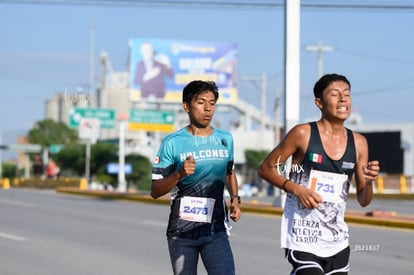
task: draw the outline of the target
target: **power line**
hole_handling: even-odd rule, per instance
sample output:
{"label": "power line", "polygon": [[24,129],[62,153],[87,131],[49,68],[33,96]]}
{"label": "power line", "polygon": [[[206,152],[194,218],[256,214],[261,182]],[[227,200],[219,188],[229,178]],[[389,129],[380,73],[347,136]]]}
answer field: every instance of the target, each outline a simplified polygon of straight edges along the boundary
{"label": "power line", "polygon": [[[357,96],[362,96],[387,92],[389,93],[391,90],[393,94],[404,92],[411,92],[412,86],[412,79],[406,79],[408,80],[404,80],[388,85],[387,87],[379,88],[375,88],[368,90],[355,92],[353,95],[354,97]],[[401,89],[404,88],[406,89]]]}
{"label": "power line", "polygon": [[[183,0],[179,1],[175,0],[154,1],[146,0],[121,0],[117,1],[113,0],[13,0],[0,0],[0,3],[25,4],[70,5],[79,5],[83,6],[87,5],[102,6],[164,6],[187,7],[199,7],[222,8],[281,8],[285,6],[285,1],[264,1],[260,2],[254,1],[200,1]],[[302,1],[301,6],[303,8],[318,9],[332,9],[365,10],[384,10],[407,11],[414,11],[414,4],[368,4],[360,3],[356,4],[344,3],[331,3],[330,1],[326,2],[312,3]]]}
{"label": "power line", "polygon": [[202,1],[159,1],[155,0],[153,1],[149,0],[145,1],[137,0],[121,0],[119,1],[111,0],[45,0],[0,0],[0,3],[29,4],[37,4],[72,5],[78,5],[85,6],[83,5],[106,6],[158,6],[181,7],[189,7],[187,8],[196,7],[223,8],[249,8],[253,7],[258,8],[262,8],[283,7],[285,2],[281,1],[280,3],[264,2],[241,1],[237,2],[229,1],[210,1],[206,2]]}
{"label": "power line", "polygon": [[343,53],[364,58],[378,60],[376,61],[381,60],[385,62],[399,63],[401,64],[410,65],[414,65],[414,61],[410,60],[406,60],[398,59],[392,57],[388,57],[381,55],[373,55],[369,53],[365,53],[357,52],[352,50],[348,50],[340,47],[337,47],[336,50]]}
{"label": "power line", "polygon": [[355,9],[362,10],[414,10],[414,5],[400,4],[401,5],[395,4],[344,4],[338,3],[340,4],[324,3],[317,3],[313,4],[303,4],[301,5],[302,7],[319,9],[348,9],[357,10]]}

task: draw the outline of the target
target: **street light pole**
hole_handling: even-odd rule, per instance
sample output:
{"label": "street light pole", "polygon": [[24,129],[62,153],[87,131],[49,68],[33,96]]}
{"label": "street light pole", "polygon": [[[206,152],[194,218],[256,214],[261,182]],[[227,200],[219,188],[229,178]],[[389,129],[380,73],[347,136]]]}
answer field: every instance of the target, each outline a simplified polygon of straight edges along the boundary
{"label": "street light pole", "polygon": [[91,140],[89,139],[87,139],[86,142],[85,160],[85,177],[88,184],[88,186],[91,182],[90,177],[90,168],[91,150]]}
{"label": "street light pole", "polygon": [[[300,0],[285,0],[285,65],[284,88],[284,132],[285,136],[299,121],[300,113],[300,35]],[[280,203],[282,208],[284,208],[286,195],[284,191],[282,194]],[[291,162],[291,157],[284,163],[288,168]]]}

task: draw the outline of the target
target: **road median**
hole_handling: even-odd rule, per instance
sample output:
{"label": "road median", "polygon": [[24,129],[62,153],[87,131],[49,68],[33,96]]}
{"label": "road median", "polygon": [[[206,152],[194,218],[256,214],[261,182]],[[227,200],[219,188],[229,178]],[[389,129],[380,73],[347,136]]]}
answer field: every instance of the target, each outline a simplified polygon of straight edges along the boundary
{"label": "road median", "polygon": [[[389,227],[414,230],[414,216],[402,215],[398,215],[394,213],[367,213],[355,211],[346,211],[345,220],[350,223],[363,224],[368,225]],[[120,192],[101,190],[84,190],[74,187],[57,187],[55,191],[62,193],[83,196],[95,197],[95,198],[111,200],[120,200],[142,202],[147,203],[169,205],[170,201],[169,195],[167,195],[157,199],[153,199],[148,193],[130,192]],[[283,212],[282,208],[273,206],[272,204],[261,203],[255,200],[254,202],[244,202],[240,205],[242,212],[251,213],[281,216]]]}

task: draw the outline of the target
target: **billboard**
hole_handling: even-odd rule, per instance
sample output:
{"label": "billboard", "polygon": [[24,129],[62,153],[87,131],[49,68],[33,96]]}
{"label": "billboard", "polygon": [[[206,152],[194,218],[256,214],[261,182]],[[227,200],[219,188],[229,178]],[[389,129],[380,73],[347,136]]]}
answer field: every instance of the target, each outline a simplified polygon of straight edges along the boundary
{"label": "billboard", "polygon": [[182,90],[187,83],[193,80],[202,80],[215,81],[219,89],[220,94],[219,101],[221,103],[233,104],[237,101],[237,85],[236,81],[237,55],[237,46],[233,43],[190,41],[186,41],[162,39],[151,39],[138,38],[130,40],[130,62],[129,66],[130,78],[130,97],[131,101],[152,100],[156,100],[168,102],[182,102]]}

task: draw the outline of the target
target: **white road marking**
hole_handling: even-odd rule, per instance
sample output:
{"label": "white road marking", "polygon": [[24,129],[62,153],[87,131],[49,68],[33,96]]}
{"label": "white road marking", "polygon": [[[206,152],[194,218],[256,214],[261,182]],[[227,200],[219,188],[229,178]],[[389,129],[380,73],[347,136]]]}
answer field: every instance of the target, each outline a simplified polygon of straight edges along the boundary
{"label": "white road marking", "polygon": [[166,223],[165,222],[161,222],[148,220],[145,220],[141,222],[144,224],[150,225],[161,226],[166,226]]}
{"label": "white road marking", "polygon": [[33,208],[37,206],[36,204],[28,203],[14,200],[6,199],[0,199],[0,203],[11,205],[18,206],[26,207],[31,208]]}
{"label": "white road marking", "polygon": [[0,232],[0,238],[8,239],[18,241],[24,241],[28,239],[25,238],[20,236],[8,234],[6,233]]}

